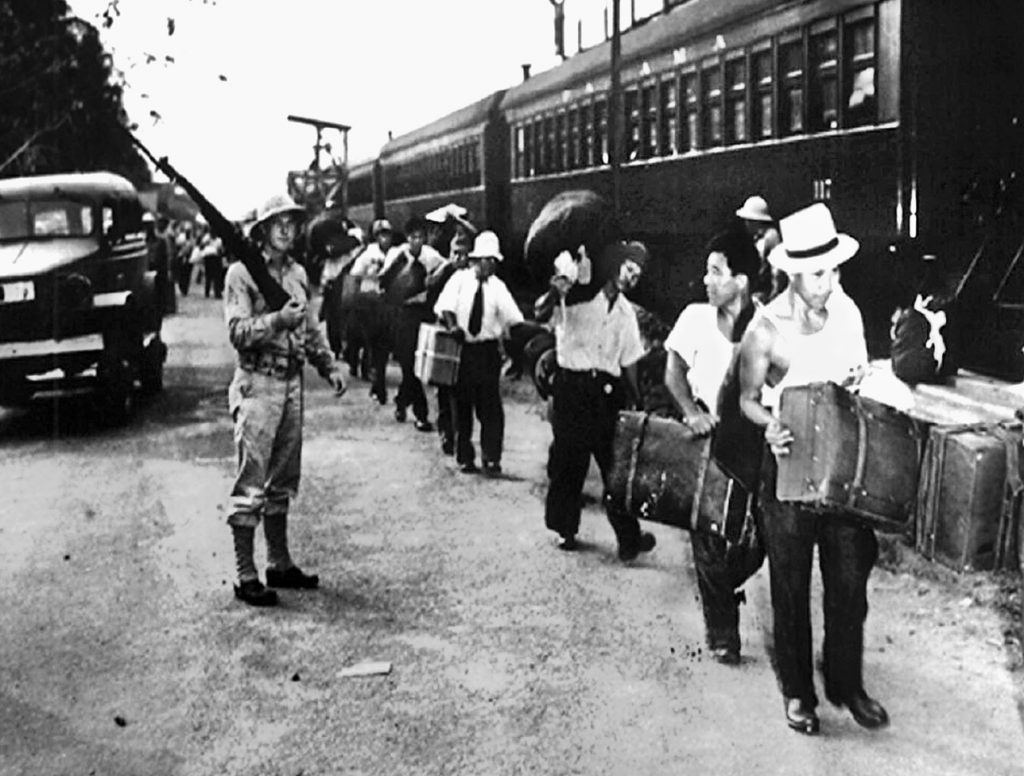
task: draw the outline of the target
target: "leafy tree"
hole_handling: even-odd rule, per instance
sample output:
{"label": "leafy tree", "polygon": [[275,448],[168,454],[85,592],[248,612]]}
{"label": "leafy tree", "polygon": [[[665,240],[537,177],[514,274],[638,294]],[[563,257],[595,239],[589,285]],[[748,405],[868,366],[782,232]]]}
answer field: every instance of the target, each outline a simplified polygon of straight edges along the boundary
{"label": "leafy tree", "polygon": [[122,87],[111,78],[112,63],[93,25],[70,15],[66,0],[0,0],[0,177],[75,171],[109,170],[124,175],[139,187],[150,182],[150,170],[127,136],[116,128],[127,123],[122,103]]}

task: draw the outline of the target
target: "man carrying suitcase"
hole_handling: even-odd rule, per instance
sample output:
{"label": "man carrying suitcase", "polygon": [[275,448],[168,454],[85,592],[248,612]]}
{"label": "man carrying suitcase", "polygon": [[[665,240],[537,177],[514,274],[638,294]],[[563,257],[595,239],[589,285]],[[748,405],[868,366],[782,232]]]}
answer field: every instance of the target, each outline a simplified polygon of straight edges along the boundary
{"label": "man carrying suitcase", "polygon": [[813,677],[810,608],[810,579],[814,547],[818,546],[824,596],[824,676],[826,697],[836,705],[846,706],[860,725],[874,730],[889,723],[885,709],[865,692],[862,679],[863,627],[867,612],[866,584],[879,550],[874,532],[843,513],[808,509],[803,503],[777,501],[775,457],[787,455],[795,435],[777,419],[778,396],[785,387],[828,381],[842,384],[865,370],[867,357],[861,312],[839,285],[839,265],[853,257],[860,244],[850,236],[837,233],[830,210],[819,202],[780,220],[782,243],[770,254],[770,264],[788,275],[791,283],[783,293],[765,306],[748,328],[740,347],[740,409],[749,420],[765,428],[765,438],[772,454],[765,457],[760,490],[761,528],[769,563],[774,621],[775,667],[784,698],[787,725],[806,735],[820,731]]}
{"label": "man carrying suitcase", "polygon": [[[759,273],[759,258],[752,243],[740,232],[722,232],[711,239],[707,247],[706,271],[703,280],[709,302],[689,304],[682,312],[665,342],[667,356],[664,381],[686,424],[698,435],[710,434],[718,422],[715,412],[720,388],[733,359],[735,348],[754,310],[751,295]],[[742,595],[736,591],[750,573],[749,563],[736,570],[725,537],[721,534],[695,528],[691,532],[692,549],[703,609],[708,645],[716,661],[734,666],[740,662],[739,605]],[[739,503],[742,511],[749,505],[748,494],[735,482],[728,492]],[[763,559],[762,554],[757,556],[755,569]]]}

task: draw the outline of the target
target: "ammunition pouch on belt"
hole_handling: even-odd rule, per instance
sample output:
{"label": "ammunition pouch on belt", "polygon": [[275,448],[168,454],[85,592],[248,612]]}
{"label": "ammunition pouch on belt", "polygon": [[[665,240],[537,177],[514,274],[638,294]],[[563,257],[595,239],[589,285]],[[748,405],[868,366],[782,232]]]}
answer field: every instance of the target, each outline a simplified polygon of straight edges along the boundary
{"label": "ammunition pouch on belt", "polygon": [[239,365],[245,370],[285,380],[291,379],[300,374],[304,363],[302,358],[280,354],[257,352],[242,352],[239,356]]}

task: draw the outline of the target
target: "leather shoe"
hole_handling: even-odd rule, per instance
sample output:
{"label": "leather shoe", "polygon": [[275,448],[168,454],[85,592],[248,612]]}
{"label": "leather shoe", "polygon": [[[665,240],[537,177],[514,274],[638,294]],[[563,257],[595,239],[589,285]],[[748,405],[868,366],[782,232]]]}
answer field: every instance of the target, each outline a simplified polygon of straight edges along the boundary
{"label": "leather shoe", "polygon": [[421,419],[415,421],[415,430],[423,432],[429,432],[434,430],[433,424],[429,420]]}
{"label": "leather shoe", "polygon": [[575,535],[563,535],[560,542],[557,546],[559,550],[570,552],[578,549],[578,544]]}
{"label": "leather shoe", "polygon": [[407,418],[407,412],[406,408],[401,406],[397,406],[395,410],[394,417],[397,422],[405,422]]}
{"label": "leather shoe", "polygon": [[641,553],[651,552],[657,543],[654,534],[647,532],[641,532],[636,545],[620,545],[618,552],[618,556],[621,561],[629,561],[633,560]]}
{"label": "leather shoe", "polygon": [[713,659],[717,662],[724,665],[739,665],[741,661],[739,648],[732,646],[722,646],[713,648],[711,652]]}
{"label": "leather shoe", "polygon": [[236,598],[250,605],[258,607],[268,607],[277,605],[278,601],[278,597],[276,592],[267,588],[258,580],[247,580],[234,587],[234,593]]}
{"label": "leather shoe", "polygon": [[315,574],[305,574],[296,565],[282,571],[274,568],[267,568],[267,585],[274,588],[303,589],[316,589],[319,585],[319,577]]}
{"label": "leather shoe", "polygon": [[441,447],[443,455],[455,455],[455,444],[454,439],[449,436],[442,436],[441,441]]}
{"label": "leather shoe", "polygon": [[889,725],[889,717],[884,707],[877,701],[868,696],[865,691],[861,690],[836,705],[846,706],[857,723],[866,729],[879,729]]}
{"label": "leather shoe", "polygon": [[479,472],[478,467],[472,462],[468,462],[459,465],[460,472],[467,474],[471,474]]}
{"label": "leather shoe", "polygon": [[502,468],[499,462],[492,461],[484,461],[482,465],[484,474],[493,477],[500,476],[502,472]]}
{"label": "leather shoe", "polygon": [[787,725],[794,730],[809,735],[814,735],[820,732],[820,722],[819,718],[813,709],[808,707],[801,698],[788,698],[784,700]]}

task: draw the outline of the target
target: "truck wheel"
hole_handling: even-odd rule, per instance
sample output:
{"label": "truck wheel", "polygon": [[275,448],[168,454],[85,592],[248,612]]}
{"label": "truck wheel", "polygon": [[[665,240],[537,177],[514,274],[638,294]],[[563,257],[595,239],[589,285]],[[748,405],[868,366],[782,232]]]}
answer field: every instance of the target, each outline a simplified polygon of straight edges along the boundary
{"label": "truck wheel", "polygon": [[139,366],[140,387],[142,395],[151,396],[162,391],[164,386],[164,365],[167,353],[167,346],[159,337],[155,337],[142,351]]}
{"label": "truck wheel", "polygon": [[112,357],[108,356],[101,360],[97,372],[97,382],[95,398],[95,405],[99,419],[104,426],[121,426],[128,422],[134,412],[134,388],[131,364],[121,356]]}

